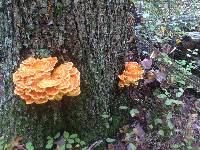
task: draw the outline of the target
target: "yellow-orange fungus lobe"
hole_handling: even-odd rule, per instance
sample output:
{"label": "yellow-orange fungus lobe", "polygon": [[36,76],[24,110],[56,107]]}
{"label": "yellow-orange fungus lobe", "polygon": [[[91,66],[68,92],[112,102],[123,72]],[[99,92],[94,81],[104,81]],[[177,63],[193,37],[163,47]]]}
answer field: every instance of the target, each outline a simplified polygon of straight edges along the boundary
{"label": "yellow-orange fungus lobe", "polygon": [[31,103],[41,104],[45,103],[49,100],[61,100],[64,95],[71,96],[78,96],[80,93],[80,73],[77,68],[73,67],[73,63],[71,62],[67,62],[63,64],[62,64],[56,68],[54,68],[56,64],[58,61],[56,57],[51,57],[47,58],[37,59],[30,57],[22,62],[17,70],[13,75],[13,81],[16,86],[14,92],[17,95],[27,103],[25,104],[33,104]]}
{"label": "yellow-orange fungus lobe", "polygon": [[80,93],[80,87],[77,87],[77,88],[68,93],[67,92],[67,96],[78,96]]}
{"label": "yellow-orange fungus lobe", "polygon": [[126,86],[135,85],[139,84],[138,83],[138,80],[143,79],[143,75],[144,71],[141,66],[141,65],[136,62],[126,62],[125,65],[125,71],[124,69],[123,74],[118,76],[120,80],[118,84],[118,86],[122,88]]}

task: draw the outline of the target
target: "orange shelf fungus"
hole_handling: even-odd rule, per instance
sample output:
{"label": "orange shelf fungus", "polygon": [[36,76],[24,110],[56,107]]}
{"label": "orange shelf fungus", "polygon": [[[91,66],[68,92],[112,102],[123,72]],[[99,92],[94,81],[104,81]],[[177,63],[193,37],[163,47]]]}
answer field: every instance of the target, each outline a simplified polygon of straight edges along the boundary
{"label": "orange shelf fungus", "polygon": [[56,57],[51,57],[47,58],[37,59],[30,57],[22,62],[17,70],[13,75],[13,81],[16,86],[14,92],[17,95],[27,103],[25,104],[30,104],[34,103],[39,104],[45,103],[49,100],[61,100],[64,95],[71,96],[78,96],[80,93],[80,73],[77,68],[73,67],[73,63],[69,62],[62,64],[56,68],[54,68],[56,64],[58,61]]}
{"label": "orange shelf fungus", "polygon": [[144,71],[141,66],[141,65],[136,62],[126,62],[125,65],[125,71],[124,69],[123,74],[118,76],[120,80],[118,86],[122,88],[126,86],[135,85],[139,84],[138,83],[138,80],[143,79],[143,75]]}

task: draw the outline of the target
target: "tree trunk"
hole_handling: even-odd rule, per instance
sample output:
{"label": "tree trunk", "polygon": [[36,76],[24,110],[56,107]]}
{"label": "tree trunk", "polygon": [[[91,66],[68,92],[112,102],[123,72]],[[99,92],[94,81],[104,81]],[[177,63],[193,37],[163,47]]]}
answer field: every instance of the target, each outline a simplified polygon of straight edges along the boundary
{"label": "tree trunk", "polygon": [[[78,133],[87,141],[91,140],[95,137],[100,138],[112,134],[122,122],[118,116],[118,106],[128,104],[128,98],[124,96],[118,88],[118,74],[123,70],[125,52],[127,48],[126,44],[127,26],[126,20],[128,5],[128,0],[60,0],[2,0],[1,5],[1,29],[2,47],[1,52],[2,63],[1,67],[3,71],[4,79],[3,85],[4,89],[0,103],[0,133],[9,139],[18,136],[22,136],[25,140],[33,142],[36,147],[41,147],[45,144],[47,136],[66,130]],[[62,64],[62,57],[66,61],[72,61],[81,73],[81,94],[77,97],[72,98],[64,97],[60,102],[50,102],[40,105],[27,105],[14,94],[14,86],[12,80],[12,75],[19,66],[20,63],[29,56],[44,57],[47,53],[57,56]],[[100,116],[106,113],[112,117],[112,121],[108,122]],[[109,122],[111,130],[104,127]]]}

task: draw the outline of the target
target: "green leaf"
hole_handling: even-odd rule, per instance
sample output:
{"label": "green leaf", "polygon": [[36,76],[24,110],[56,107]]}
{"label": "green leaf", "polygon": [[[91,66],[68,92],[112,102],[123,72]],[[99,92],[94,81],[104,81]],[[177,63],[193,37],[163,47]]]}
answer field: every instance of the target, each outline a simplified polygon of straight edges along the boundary
{"label": "green leaf", "polygon": [[113,122],[111,121],[113,120],[111,116],[108,121]]}
{"label": "green leaf", "polygon": [[29,143],[26,143],[26,149],[29,150],[34,150],[34,148],[31,142],[27,142]]}
{"label": "green leaf", "polygon": [[75,145],[75,149],[76,148],[80,147],[80,144]]}
{"label": "green leaf", "polygon": [[63,135],[65,140],[67,140],[69,137],[69,132],[64,131]]}
{"label": "green leaf", "polygon": [[85,145],[87,144],[83,141],[81,141],[80,143],[81,145]]}
{"label": "green leaf", "polygon": [[148,126],[150,127],[148,128],[153,129],[153,125],[152,124]]}
{"label": "green leaf", "polygon": [[100,116],[102,116],[102,118],[106,119],[110,117],[108,114],[104,114]]}
{"label": "green leaf", "polygon": [[171,99],[167,99],[165,102],[165,105],[169,105],[167,106],[174,104],[180,105],[183,104],[181,101]]}
{"label": "green leaf", "polygon": [[137,1],[135,0],[129,0],[133,3],[135,3]]}
{"label": "green leaf", "polygon": [[188,75],[192,75],[192,73],[188,71],[187,74]]}
{"label": "green leaf", "polygon": [[10,145],[12,144],[5,144],[4,147],[4,149],[8,150],[6,149],[12,146]]}
{"label": "green leaf", "polygon": [[65,150],[65,144],[61,145],[62,146],[58,149],[61,150]]}
{"label": "green leaf", "polygon": [[131,149],[132,150],[136,150],[137,148],[134,144],[130,143],[129,144],[129,145]]}
{"label": "green leaf", "polygon": [[159,130],[158,133],[159,135],[164,136],[164,131],[163,130]]}
{"label": "green leaf", "polygon": [[174,126],[171,121],[168,121],[167,124],[170,129],[173,129],[174,127]]}
{"label": "green leaf", "polygon": [[185,81],[181,80],[177,80],[177,82],[182,83],[180,84],[185,85]]}
{"label": "green leaf", "polygon": [[191,85],[190,85],[185,88],[191,89],[194,87]]}
{"label": "green leaf", "polygon": [[200,112],[200,108],[197,108],[197,111]]}
{"label": "green leaf", "polygon": [[74,134],[70,135],[69,139],[70,138],[74,139],[78,137],[78,135],[77,134]]}
{"label": "green leaf", "polygon": [[[144,12],[143,15],[144,18],[148,18],[150,14],[148,12]],[[151,25],[149,29],[151,30]]]}
{"label": "green leaf", "polygon": [[185,64],[186,66],[187,61],[185,60],[180,60],[175,62],[177,62],[177,63],[184,66]]}
{"label": "green leaf", "polygon": [[194,148],[191,146],[187,146],[187,149],[191,149],[192,150]]}
{"label": "green leaf", "polygon": [[180,146],[177,144],[175,144],[171,146],[175,149],[178,149]]}
{"label": "green leaf", "polygon": [[171,95],[166,89],[165,91],[165,95],[167,96],[171,96]]}
{"label": "green leaf", "polygon": [[135,115],[139,113],[140,112],[136,109],[132,109],[131,111],[130,109],[130,114],[132,117],[137,116]]}
{"label": "green leaf", "polygon": [[2,140],[1,142],[0,140],[0,145],[2,145],[6,142]]}
{"label": "green leaf", "polygon": [[106,142],[111,143],[115,142],[117,140],[114,139],[108,138],[107,137]]}
{"label": "green leaf", "polygon": [[179,88],[179,91],[183,93],[184,93],[184,89],[183,88]]}
{"label": "green leaf", "polygon": [[103,123],[106,128],[109,129],[110,127],[110,126],[109,122],[104,122],[106,123]]}
{"label": "green leaf", "polygon": [[45,148],[47,149],[51,149],[53,145],[53,139],[50,140],[49,139]]}
{"label": "green leaf", "polygon": [[4,150],[4,146],[2,145],[0,145],[0,150]]}
{"label": "green leaf", "polygon": [[70,144],[66,144],[66,148],[68,149],[72,149],[72,145]]}
{"label": "green leaf", "polygon": [[198,53],[197,52],[193,52],[192,54],[197,55]]}
{"label": "green leaf", "polygon": [[60,133],[57,133],[54,137],[54,139],[58,139],[56,138],[60,137]]}
{"label": "green leaf", "polygon": [[78,143],[80,143],[81,140],[79,138],[75,138],[75,141]]}
{"label": "green leaf", "polygon": [[157,97],[161,99],[167,98],[167,95],[163,94],[159,94]]}
{"label": "green leaf", "polygon": [[162,120],[158,118],[154,120],[155,124],[155,125],[160,124],[162,124]]}
{"label": "green leaf", "polygon": [[167,120],[170,120],[172,117],[172,112],[169,112],[167,115]]}
{"label": "green leaf", "polygon": [[173,103],[179,105],[183,104],[183,102],[178,100],[173,100]]}
{"label": "green leaf", "polygon": [[74,140],[72,139],[67,139],[68,143],[73,144],[74,142]]}
{"label": "green leaf", "polygon": [[48,136],[47,139],[49,140],[54,139],[52,137]]}
{"label": "green leaf", "polygon": [[128,109],[128,107],[126,106],[120,106],[119,109],[124,110]]}
{"label": "green leaf", "polygon": [[183,94],[183,92],[177,92],[176,94],[176,98],[177,96],[178,98],[182,96]]}
{"label": "green leaf", "polygon": [[172,105],[172,103],[173,103],[171,99],[167,99],[165,102],[165,105],[170,106],[168,105]]}

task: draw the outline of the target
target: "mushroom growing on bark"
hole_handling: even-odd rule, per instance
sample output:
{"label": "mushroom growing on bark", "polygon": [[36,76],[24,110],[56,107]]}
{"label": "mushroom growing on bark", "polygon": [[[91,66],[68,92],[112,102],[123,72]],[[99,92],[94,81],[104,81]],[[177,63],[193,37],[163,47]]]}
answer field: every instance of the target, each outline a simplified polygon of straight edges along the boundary
{"label": "mushroom growing on bark", "polygon": [[22,62],[17,70],[13,75],[13,81],[16,86],[15,89],[14,93],[18,95],[27,103],[25,104],[30,104],[34,103],[39,104],[45,103],[49,100],[61,100],[64,95],[71,96],[76,96],[80,94],[80,73],[77,68],[73,67],[73,63],[71,62],[67,62],[63,64],[62,64],[56,68],[54,68],[56,63],[58,61],[56,57],[51,57],[47,58],[37,59],[30,57]]}
{"label": "mushroom growing on bark", "polygon": [[138,80],[143,79],[143,75],[144,71],[141,66],[141,65],[136,62],[126,62],[125,65],[125,71],[124,69],[123,74],[118,76],[120,80],[118,86],[121,87],[133,85],[137,85],[138,84]]}

